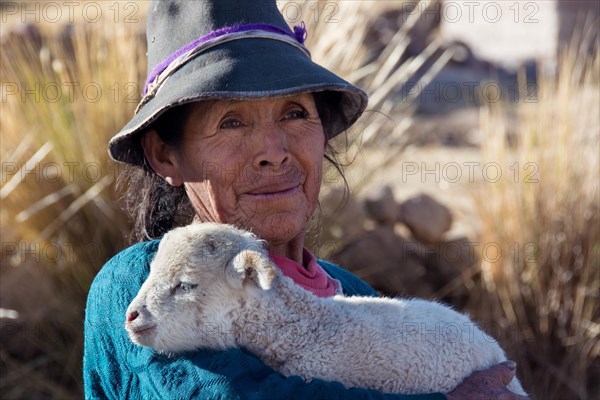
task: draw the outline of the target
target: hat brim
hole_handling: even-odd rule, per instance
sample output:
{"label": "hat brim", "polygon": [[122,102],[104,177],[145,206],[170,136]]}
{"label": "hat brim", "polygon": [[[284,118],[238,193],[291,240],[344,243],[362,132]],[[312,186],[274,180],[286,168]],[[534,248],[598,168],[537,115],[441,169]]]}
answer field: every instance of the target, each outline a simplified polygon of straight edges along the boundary
{"label": "hat brim", "polygon": [[283,96],[310,92],[333,91],[340,93],[340,102],[335,109],[342,110],[331,116],[327,130],[329,137],[334,137],[354,123],[366,108],[368,99],[365,92],[342,79],[328,70],[314,63],[299,50],[285,43],[267,39],[245,39],[227,43],[209,50],[191,60],[167,78],[154,97],[145,104],[140,109],[121,131],[109,141],[109,154],[116,161],[135,164],[140,162],[139,147],[139,133],[143,131],[163,113],[176,106],[196,101],[220,99],[254,99]]}

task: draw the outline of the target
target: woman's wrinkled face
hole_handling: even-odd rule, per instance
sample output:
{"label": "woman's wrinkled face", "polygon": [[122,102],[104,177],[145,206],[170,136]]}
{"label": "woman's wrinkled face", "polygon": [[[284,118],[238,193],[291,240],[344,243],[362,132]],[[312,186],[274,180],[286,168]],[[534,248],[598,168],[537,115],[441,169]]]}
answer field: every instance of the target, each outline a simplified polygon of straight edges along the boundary
{"label": "woman's wrinkled face", "polygon": [[295,96],[253,101],[217,101],[206,104],[197,103],[192,108],[184,127],[183,139],[174,154],[175,163],[179,174],[173,182],[182,182],[197,213],[201,220],[228,223],[251,230],[260,237],[274,244],[283,244],[303,233],[309,218],[316,208],[322,175],[322,165],[326,143],[324,130],[311,94],[301,94]]}

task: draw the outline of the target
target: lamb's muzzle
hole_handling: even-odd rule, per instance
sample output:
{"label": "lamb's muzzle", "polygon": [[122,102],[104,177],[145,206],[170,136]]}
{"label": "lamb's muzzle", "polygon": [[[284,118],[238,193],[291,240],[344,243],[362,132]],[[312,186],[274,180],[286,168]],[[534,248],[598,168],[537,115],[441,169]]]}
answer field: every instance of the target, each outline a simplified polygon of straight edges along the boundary
{"label": "lamb's muzzle", "polygon": [[139,314],[136,310],[129,312],[128,311],[126,321],[129,322],[131,322],[135,320],[139,315]]}

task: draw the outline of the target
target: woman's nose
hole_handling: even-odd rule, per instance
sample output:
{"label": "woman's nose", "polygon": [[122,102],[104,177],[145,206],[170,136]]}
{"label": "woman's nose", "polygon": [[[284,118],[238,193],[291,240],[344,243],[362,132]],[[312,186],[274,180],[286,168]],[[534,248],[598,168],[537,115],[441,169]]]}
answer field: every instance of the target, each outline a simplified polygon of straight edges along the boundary
{"label": "woman's nose", "polygon": [[257,166],[262,167],[271,166],[278,167],[285,163],[289,160],[290,154],[287,147],[286,133],[279,127],[275,124],[264,126],[262,135],[258,135],[258,151],[255,158]]}

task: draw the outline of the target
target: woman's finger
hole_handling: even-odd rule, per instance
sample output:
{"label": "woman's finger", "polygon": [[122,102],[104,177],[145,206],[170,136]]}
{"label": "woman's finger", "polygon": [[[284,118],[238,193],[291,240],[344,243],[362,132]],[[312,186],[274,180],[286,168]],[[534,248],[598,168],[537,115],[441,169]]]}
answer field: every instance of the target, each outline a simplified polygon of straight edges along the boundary
{"label": "woman's finger", "polygon": [[493,370],[495,370],[496,375],[501,381],[504,386],[508,385],[514,378],[516,373],[516,369],[517,363],[511,360],[508,360],[492,367]]}

